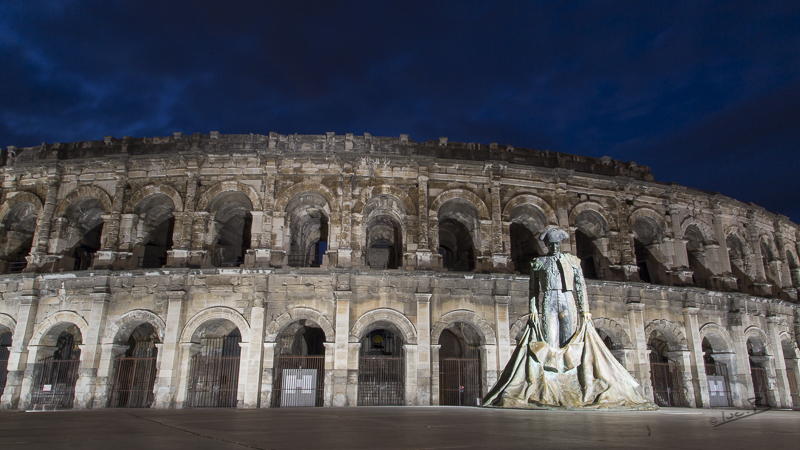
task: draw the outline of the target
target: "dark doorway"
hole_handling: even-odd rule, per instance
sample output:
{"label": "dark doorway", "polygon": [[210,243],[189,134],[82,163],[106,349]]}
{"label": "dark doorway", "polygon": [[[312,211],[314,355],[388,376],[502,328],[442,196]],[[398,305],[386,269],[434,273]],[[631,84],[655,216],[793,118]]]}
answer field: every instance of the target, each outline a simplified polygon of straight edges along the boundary
{"label": "dark doorway", "polygon": [[158,340],[156,331],[151,324],[142,324],[133,331],[128,341],[128,349],[116,358],[114,364],[114,382],[110,399],[110,407],[121,408],[148,408],[152,405],[154,398],[154,388],[157,370],[156,364],[157,356],[156,344]]}
{"label": "dark doorway", "polygon": [[402,340],[389,330],[379,329],[370,332],[361,339],[358,379],[358,406],[400,406],[405,404],[405,360]]}
{"label": "dark doorway", "polygon": [[325,335],[323,330],[310,321],[302,320],[289,325],[278,338],[275,361],[274,387],[272,401],[272,407],[320,407],[324,405],[325,351]]}
{"label": "dark doorway", "polygon": [[186,406],[193,408],[199,407],[216,408],[232,408],[237,406],[238,382],[241,350],[240,345],[242,339],[238,329],[234,329],[225,337],[205,337],[201,339],[202,346],[200,353],[192,357],[190,365],[190,384]]}
{"label": "dark doorway", "polygon": [[462,323],[456,323],[442,332],[438,342],[440,346],[439,355],[439,405],[467,406],[480,406],[481,390],[480,339],[478,335],[469,325]]}
{"label": "dark doorway", "polygon": [[34,367],[34,371],[31,408],[34,410],[65,409],[73,408],[75,388],[79,374],[80,360],[80,333],[75,325],[71,325],[57,337],[56,349],[53,355],[39,360]]}

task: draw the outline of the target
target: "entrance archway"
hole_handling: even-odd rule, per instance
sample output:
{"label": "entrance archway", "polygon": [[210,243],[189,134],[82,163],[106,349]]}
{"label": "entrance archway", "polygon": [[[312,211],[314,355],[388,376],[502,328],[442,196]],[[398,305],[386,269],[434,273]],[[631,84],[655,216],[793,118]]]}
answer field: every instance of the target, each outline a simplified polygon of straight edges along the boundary
{"label": "entrance archway", "polygon": [[113,385],[109,403],[109,407],[124,408],[148,408],[152,405],[154,398],[154,387],[157,370],[156,366],[158,335],[157,330],[150,323],[143,323],[134,329],[127,340],[127,347],[124,352],[114,359],[114,368]]}
{"label": "entrance archway", "polygon": [[685,405],[681,376],[680,366],[676,361],[669,359],[670,348],[667,337],[658,330],[653,330],[648,340],[648,348],[650,355],[651,382],[653,387],[654,402],[659,406],[664,407],[681,407]]}
{"label": "entrance archway", "polygon": [[705,371],[709,389],[709,405],[712,407],[725,407],[732,406],[731,390],[728,367],[720,353],[722,349],[715,348],[714,343],[708,336],[702,339],[702,347]]}
{"label": "entrance archway", "polygon": [[232,322],[225,319],[213,319],[206,322],[193,334],[200,336],[199,353],[191,357],[189,376],[189,385],[186,406],[191,408],[198,407],[229,408],[237,406],[238,396],[238,385],[242,337],[239,328]]}
{"label": "entrance archway", "polygon": [[399,334],[384,328],[379,328],[368,332],[360,339],[358,380],[358,406],[399,406],[405,404],[405,355],[402,338]]}
{"label": "entrance archway", "polygon": [[750,336],[747,341],[747,348],[755,399],[754,406],[771,406],[767,369],[766,368],[770,358],[766,350],[766,346],[763,340],[755,336]]}
{"label": "entrance archway", "polygon": [[0,395],[2,395],[6,384],[8,371],[7,367],[10,354],[10,350],[13,333],[8,329],[0,326]]}
{"label": "entrance archway", "polygon": [[325,345],[326,337],[322,328],[314,322],[308,319],[302,319],[287,326],[277,337],[275,359],[274,393],[272,399],[272,407],[297,407],[312,406],[320,407],[324,405],[325,353]]}
{"label": "entrance archway", "polygon": [[468,324],[457,322],[444,329],[439,337],[439,405],[478,406],[482,395],[481,376],[481,361],[480,354],[481,336]]}
{"label": "entrance archway", "polygon": [[76,325],[62,322],[52,328],[42,339],[40,343],[40,350],[51,354],[37,361],[34,366],[31,406],[32,410],[61,409],[68,409],[73,407],[75,388],[79,374],[82,334]]}

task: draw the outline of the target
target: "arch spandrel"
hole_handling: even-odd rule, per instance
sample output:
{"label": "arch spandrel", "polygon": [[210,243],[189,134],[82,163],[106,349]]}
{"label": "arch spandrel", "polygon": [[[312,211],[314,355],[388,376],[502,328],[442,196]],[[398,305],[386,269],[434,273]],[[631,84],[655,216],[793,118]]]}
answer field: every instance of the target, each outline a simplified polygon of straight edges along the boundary
{"label": "arch spandrel", "polygon": [[507,222],[511,220],[511,213],[516,207],[524,205],[532,205],[541,211],[546,219],[549,225],[558,225],[557,217],[553,209],[543,198],[530,194],[520,194],[510,199],[503,208],[502,215],[502,220]]}
{"label": "arch spandrel", "polygon": [[481,338],[481,345],[496,345],[497,341],[495,331],[487,321],[472,311],[466,310],[454,310],[445,314],[435,323],[431,329],[431,343],[437,343],[442,332],[450,325],[456,323],[465,323],[472,326]]}
{"label": "arch spandrel", "polygon": [[296,307],[286,311],[274,319],[268,326],[266,330],[265,342],[275,342],[279,334],[289,325],[303,319],[312,321],[321,327],[325,335],[325,342],[335,342],[335,330],[330,320],[323,314],[315,309],[304,307]]}
{"label": "arch spandrel", "polygon": [[87,197],[97,199],[102,203],[105,213],[108,214],[112,211],[112,202],[110,197],[105,191],[98,187],[94,186],[79,186],[66,195],[57,205],[53,218],[63,217],[71,204],[78,199]]}
{"label": "arch spandrel", "polygon": [[242,338],[242,343],[249,343],[250,335],[250,328],[249,324],[243,315],[234,309],[227,307],[218,306],[205,309],[195,314],[192,318],[188,320],[181,334],[180,343],[199,342],[200,337],[199,332],[201,331],[200,327],[206,322],[214,320],[227,320],[231,322],[238,328]]}
{"label": "arch spandrel", "polygon": [[240,192],[247,196],[250,201],[253,208],[257,210],[262,210],[262,201],[258,193],[252,186],[236,181],[223,181],[212,186],[204,192],[198,200],[196,210],[199,211],[206,211],[208,208],[212,200],[218,195],[224,192],[233,191]]}
{"label": "arch spandrel", "polygon": [[701,234],[703,238],[705,243],[711,243],[716,242],[715,234],[710,226],[704,222],[694,217],[686,217],[681,224],[681,236],[685,237],[688,228],[693,225],[697,227]]}
{"label": "arch spandrel", "polygon": [[107,329],[102,342],[105,344],[111,344],[115,343],[124,344],[127,336],[138,326],[147,323],[154,327],[158,336],[159,342],[164,342],[164,335],[166,328],[165,321],[159,316],[152,311],[141,309],[135,309],[127,312],[123,314],[112,324]]}
{"label": "arch spandrel", "polygon": [[75,312],[71,311],[58,311],[45,318],[35,329],[29,341],[29,346],[36,346],[41,345],[42,340],[53,328],[59,324],[68,324],[77,326],[81,334],[84,339],[89,335],[89,327],[88,323],[82,316]]}
{"label": "arch spandrel", "polygon": [[438,217],[439,209],[448,201],[456,199],[465,201],[471,204],[476,209],[480,220],[490,220],[490,215],[488,207],[482,199],[475,193],[466,189],[450,189],[438,195],[430,205],[429,218],[432,219]]}
{"label": "arch spandrel", "polygon": [[399,331],[403,338],[405,343],[413,345],[417,343],[417,332],[415,327],[411,321],[404,315],[398,311],[388,308],[379,308],[365,313],[359,317],[351,328],[349,338],[349,342],[356,343],[367,333],[378,328],[375,324],[387,323],[393,325]]}
{"label": "arch spandrel", "polygon": [[379,185],[363,190],[358,201],[353,208],[353,214],[362,214],[366,205],[378,198],[385,195],[394,197],[403,207],[404,211],[397,212],[414,217],[417,213],[416,205],[410,197],[408,193],[396,187],[387,185]]}
{"label": "arch spandrel", "polygon": [[671,351],[680,350],[688,350],[688,344],[684,334],[680,326],[670,321],[663,319],[657,319],[650,322],[645,328],[645,336],[648,341],[654,330],[655,331],[659,331],[667,340],[667,344]]}
{"label": "arch spandrel", "polygon": [[0,224],[4,221],[9,212],[17,205],[23,203],[31,203],[37,211],[37,214],[41,214],[43,207],[41,199],[39,197],[32,193],[24,191],[20,191],[6,200],[0,207]]}
{"label": "arch spandrel", "polygon": [[291,199],[298,195],[309,193],[318,194],[324,198],[332,212],[337,212],[340,210],[338,202],[336,200],[336,195],[328,188],[324,184],[306,181],[301,183],[293,185],[285,189],[276,195],[275,211],[285,212],[287,206]]}
{"label": "arch spandrel", "polygon": [[175,211],[180,212],[184,211],[184,201],[180,194],[176,189],[171,186],[164,184],[149,184],[136,191],[131,197],[124,208],[124,212],[127,214],[134,213],[138,204],[145,199],[153,195],[164,195],[168,197],[172,200]]}

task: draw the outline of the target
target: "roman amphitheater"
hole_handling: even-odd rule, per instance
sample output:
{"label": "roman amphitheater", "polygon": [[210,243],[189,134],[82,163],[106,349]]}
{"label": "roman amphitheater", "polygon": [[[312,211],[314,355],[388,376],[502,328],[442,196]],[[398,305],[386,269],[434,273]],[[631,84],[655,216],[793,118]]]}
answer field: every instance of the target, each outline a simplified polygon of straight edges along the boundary
{"label": "roman amphitheater", "polygon": [[579,256],[586,276],[594,324],[613,353],[638,382],[642,393],[663,407],[797,407],[800,264],[800,227],[787,218],[718,194],[655,181],[649,168],[607,157],[594,158],[501,145],[428,141],[362,135],[224,135],[213,133],[147,138],[118,138],[2,150],[0,224],[0,386],[3,408],[30,410],[119,407],[179,408],[392,405],[475,405],[505,366],[528,317],[528,264],[545,251],[538,233],[553,225],[570,233],[562,248]]}

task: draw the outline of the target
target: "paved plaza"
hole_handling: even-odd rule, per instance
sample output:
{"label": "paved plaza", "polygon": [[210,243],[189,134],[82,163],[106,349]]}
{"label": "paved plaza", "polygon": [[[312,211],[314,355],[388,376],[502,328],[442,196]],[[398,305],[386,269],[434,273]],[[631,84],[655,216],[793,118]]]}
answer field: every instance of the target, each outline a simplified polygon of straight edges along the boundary
{"label": "paved plaza", "polygon": [[[112,409],[81,411],[37,412],[0,411],[0,448],[4,450],[19,449],[109,449],[114,450],[201,449],[274,449],[279,450],[302,449],[454,449],[639,448],[723,449],[734,448],[798,448],[800,440],[800,412],[774,410],[752,415],[753,411],[735,410],[704,410],[673,408],[652,412],[593,412],[508,410],[448,407],[361,407],[357,408],[316,408],[237,410],[130,410]],[[735,417],[739,419],[721,424],[724,417]]]}

